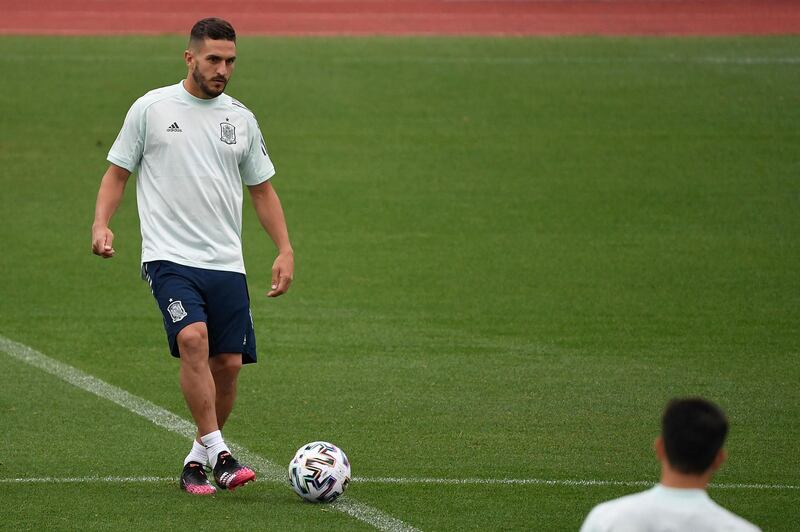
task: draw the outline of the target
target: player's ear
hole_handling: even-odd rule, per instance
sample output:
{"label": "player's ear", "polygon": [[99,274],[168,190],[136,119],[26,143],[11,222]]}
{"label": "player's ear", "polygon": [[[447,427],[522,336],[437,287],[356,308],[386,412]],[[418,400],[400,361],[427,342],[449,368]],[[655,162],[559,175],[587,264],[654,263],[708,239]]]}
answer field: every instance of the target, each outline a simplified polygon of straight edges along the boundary
{"label": "player's ear", "polygon": [[712,463],[711,468],[714,472],[720,468],[727,458],[727,453],[725,449],[721,448],[718,452],[713,462]]}
{"label": "player's ear", "polygon": [[663,462],[666,458],[666,455],[664,447],[664,443],[663,439],[660,434],[654,441],[653,446],[654,450],[659,461]]}
{"label": "player's ear", "polygon": [[194,59],[194,55],[193,53],[190,49],[186,49],[184,53],[184,57],[185,63],[187,67],[191,66],[192,63]]}

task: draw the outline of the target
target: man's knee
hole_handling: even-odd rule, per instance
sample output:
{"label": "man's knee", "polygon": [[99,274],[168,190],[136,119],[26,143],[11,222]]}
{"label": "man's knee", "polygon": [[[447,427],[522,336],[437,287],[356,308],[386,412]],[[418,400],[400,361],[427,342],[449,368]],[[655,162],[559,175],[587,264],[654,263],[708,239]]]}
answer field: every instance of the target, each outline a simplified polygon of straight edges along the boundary
{"label": "man's knee", "polygon": [[239,354],[221,354],[210,358],[210,364],[212,373],[217,380],[230,381],[235,381],[242,366],[242,356]]}
{"label": "man's knee", "polygon": [[182,359],[206,359],[208,355],[208,335],[206,326],[203,322],[198,322],[187,326],[178,333],[177,340]]}

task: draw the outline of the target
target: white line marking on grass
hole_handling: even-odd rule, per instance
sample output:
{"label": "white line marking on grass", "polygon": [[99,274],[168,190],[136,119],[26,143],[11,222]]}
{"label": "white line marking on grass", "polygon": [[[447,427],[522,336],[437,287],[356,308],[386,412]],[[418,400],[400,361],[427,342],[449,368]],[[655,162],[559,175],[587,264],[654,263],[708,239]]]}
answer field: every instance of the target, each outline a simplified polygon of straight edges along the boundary
{"label": "white line marking on grass", "polygon": [[[600,486],[651,487],[655,485],[654,481],[639,480],[627,481],[580,479],[539,479],[535,478],[523,479],[504,478],[500,479],[490,478],[467,478],[463,479],[443,478],[395,477],[356,477],[352,479],[354,483],[418,484],[471,485],[544,485],[585,487]],[[717,489],[792,490],[800,489],[798,485],[742,483],[713,483],[708,486]]]}
{"label": "white line marking on grass", "polygon": [[[185,437],[190,440],[195,437],[195,426],[190,422],[149,401],[99,379],[67,364],[51,358],[31,348],[0,335],[0,350],[19,360],[61,379],[83,390],[113,402],[161,427]],[[384,531],[390,532],[417,531],[414,527],[375,508],[348,498],[334,503],[329,506]],[[267,480],[284,481],[286,473],[283,468],[241,446],[227,442],[241,460],[265,475]]]}
{"label": "white line marking on grass", "polygon": [[[397,484],[406,485],[417,484],[462,485],[536,485],[577,487],[610,486],[637,487],[652,487],[655,482],[642,480],[636,481],[557,479],[516,479],[504,478],[500,479],[472,478],[458,479],[446,478],[391,477],[355,477],[351,480],[356,484]],[[42,477],[0,478],[0,484],[27,483],[31,484],[44,483],[170,483],[178,482],[178,477],[128,477],[106,476],[104,477]],[[713,489],[774,490],[800,490],[800,486],[796,485],[744,483],[713,483],[708,486]],[[281,484],[285,481],[280,479]]]}
{"label": "white line marking on grass", "polygon": [[479,485],[483,484],[490,485],[548,485],[571,486],[654,486],[654,481],[617,481],[595,480],[571,480],[549,479],[511,479],[507,478],[501,479],[471,478],[460,479],[446,478],[388,477],[355,477],[352,482],[366,483],[409,484],[440,484],[449,485],[470,484]]}
{"label": "white line marking on grass", "polygon": [[0,478],[0,483],[6,484],[19,483],[24,484],[53,483],[57,484],[64,483],[117,483],[121,484],[132,483],[158,483],[177,482],[179,477],[129,477],[108,476],[104,477],[34,477],[12,478]]}
{"label": "white line marking on grass", "polygon": [[743,483],[712,483],[708,486],[713,489],[738,489],[761,490],[796,490],[800,489],[800,486],[796,485],[766,484],[761,484],[757,483],[753,484]]}

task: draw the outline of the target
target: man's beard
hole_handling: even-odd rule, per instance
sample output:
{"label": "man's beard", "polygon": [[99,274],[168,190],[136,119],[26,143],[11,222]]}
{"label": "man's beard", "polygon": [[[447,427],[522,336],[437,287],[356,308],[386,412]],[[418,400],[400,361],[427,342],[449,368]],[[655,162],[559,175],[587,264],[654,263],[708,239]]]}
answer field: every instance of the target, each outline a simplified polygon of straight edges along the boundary
{"label": "man's beard", "polygon": [[225,88],[227,84],[227,80],[221,80],[223,84],[221,89],[218,90],[208,85],[206,81],[202,76],[196,67],[192,72],[192,76],[195,82],[202,92],[210,98],[214,98],[218,96],[223,93]]}

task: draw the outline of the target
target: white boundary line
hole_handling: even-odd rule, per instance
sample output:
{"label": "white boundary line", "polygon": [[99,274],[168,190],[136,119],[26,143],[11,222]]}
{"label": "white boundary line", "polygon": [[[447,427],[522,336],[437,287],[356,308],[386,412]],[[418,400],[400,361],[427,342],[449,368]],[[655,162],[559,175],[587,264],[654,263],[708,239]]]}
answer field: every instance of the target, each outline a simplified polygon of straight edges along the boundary
{"label": "white boundary line", "polygon": [[[609,486],[626,487],[652,487],[655,482],[643,480],[624,481],[608,480],[550,479],[511,479],[507,478],[501,479],[472,478],[458,479],[449,478],[391,477],[353,477],[352,482],[358,484],[399,484],[403,485],[424,484],[453,485],[505,485],[509,486],[524,485],[534,485],[580,487],[605,487]],[[178,481],[178,477],[128,477],[106,476],[104,477],[38,477],[0,478],[0,484],[77,483],[170,483]],[[713,483],[708,486],[715,489],[768,490],[800,490],[800,485],[744,483]],[[278,481],[268,478],[267,480]],[[280,478],[281,483],[285,482]]]}
{"label": "white boundary line", "polygon": [[45,484],[50,483],[54,484],[71,483],[110,483],[114,484],[141,483],[160,483],[177,482],[179,477],[151,477],[147,476],[139,477],[129,477],[107,476],[105,477],[32,477],[10,478],[0,478],[0,484]]}
{"label": "white boundary line", "polygon": [[[654,481],[640,480],[625,481],[609,480],[579,479],[542,479],[534,478],[522,479],[504,478],[500,479],[492,478],[467,478],[461,479],[408,477],[404,478],[382,477],[355,477],[352,482],[359,483],[412,484],[474,485],[535,485],[582,487],[602,486],[651,487],[655,485]],[[713,483],[708,486],[714,489],[788,490],[796,490],[800,489],[799,485],[743,483]]]}
{"label": "white boundary line", "polygon": [[[19,360],[61,379],[83,390],[113,402],[125,409],[142,417],[163,428],[192,440],[195,436],[195,426],[188,421],[149,401],[99,379],[67,364],[51,358],[31,348],[0,335],[0,350]],[[347,497],[336,501],[328,506],[375,527],[380,530],[390,532],[419,532],[416,528],[378,509]],[[269,460],[238,445],[227,442],[240,459],[264,475],[268,481],[285,481],[285,470]]]}

